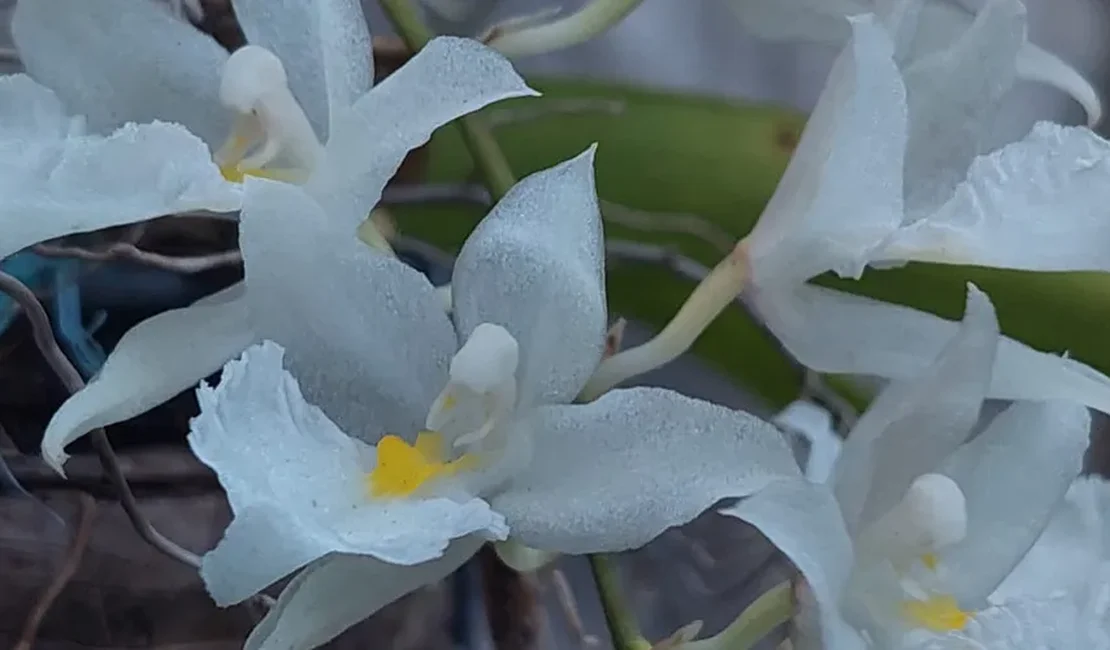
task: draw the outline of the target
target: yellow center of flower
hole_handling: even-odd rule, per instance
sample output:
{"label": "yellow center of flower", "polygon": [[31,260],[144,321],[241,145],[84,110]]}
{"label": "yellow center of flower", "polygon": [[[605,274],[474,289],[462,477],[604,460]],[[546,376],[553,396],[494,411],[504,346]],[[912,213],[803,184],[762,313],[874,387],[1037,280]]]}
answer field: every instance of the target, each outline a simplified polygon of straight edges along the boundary
{"label": "yellow center of flower", "polygon": [[947,595],[929,597],[927,600],[910,600],[902,602],[902,611],[904,616],[915,625],[937,633],[962,630],[972,618],[970,614],[960,609],[954,597]]}
{"label": "yellow center of flower", "polygon": [[934,553],[925,553],[920,558],[924,566],[931,571],[936,571],[938,566],[939,561],[937,555]]}
{"label": "yellow center of flower", "polygon": [[422,486],[434,479],[452,475],[460,471],[472,468],[476,462],[474,455],[466,454],[455,460],[445,462],[445,445],[441,434],[426,430],[418,435],[414,444],[410,445],[400,437],[393,435],[384,436],[377,446],[377,465],[367,477],[367,486],[372,497],[401,497],[410,495]]}
{"label": "yellow center of flower", "polygon": [[256,168],[240,169],[237,163],[227,163],[220,166],[219,169],[225,180],[235,183],[242,183],[247,176],[251,176],[287,182],[295,182],[298,178],[296,173],[289,170]]}

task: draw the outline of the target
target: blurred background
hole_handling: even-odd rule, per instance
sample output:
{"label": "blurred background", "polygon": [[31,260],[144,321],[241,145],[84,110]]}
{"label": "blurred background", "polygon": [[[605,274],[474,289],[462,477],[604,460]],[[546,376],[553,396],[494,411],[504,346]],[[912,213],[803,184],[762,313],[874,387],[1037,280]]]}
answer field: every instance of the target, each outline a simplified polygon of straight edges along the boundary
{"label": "blurred background", "polygon": [[[508,126],[498,134],[518,175],[542,168],[600,138],[599,185],[602,196],[643,211],[696,213],[733,237],[742,236],[775,186],[807,112],[820,92],[836,50],[823,45],[762,42],[745,33],[723,0],[646,0],[625,21],[595,40],[569,49],[515,61],[521,70],[551,86],[553,98],[617,99],[625,106],[621,116],[565,115],[552,103],[553,119]],[[220,611],[210,603],[193,570],[169,559],[139,539],[87,448],[78,450],[70,469],[74,482],[64,483],[36,461],[36,436],[65,394],[30,344],[26,323],[7,305],[0,343],[0,451],[19,483],[0,477],[0,646],[54,650],[139,647],[217,649],[238,647],[261,611],[248,605]],[[611,647],[586,563],[565,560],[534,576],[514,575],[485,552],[447,583],[416,593],[340,637],[331,647],[551,649]],[[621,559],[622,575],[648,637],[660,640],[695,619],[705,619],[707,634],[719,630],[758,595],[787,576],[789,567],[760,536],[741,524],[708,515]],[[188,394],[151,414],[109,430],[147,518],[168,537],[198,553],[213,546],[227,520],[226,505],[212,476],[183,450],[181,440],[195,405]],[[960,313],[963,281],[971,276],[991,290],[1008,333],[1062,352],[1060,337],[1081,358],[1110,371],[1103,333],[1110,306],[1050,282],[1033,285],[1012,274],[971,275],[912,268],[864,284],[864,292],[922,305],[952,317]],[[763,352],[736,343],[758,341],[759,331],[737,310],[708,332],[693,353],[641,380],[769,416],[797,394],[800,376],[761,341]],[[186,303],[236,278],[235,268],[182,277],[122,263],[82,265],[74,351],[86,353],[90,373],[126,328],[154,313]],[[1100,0],[1028,0],[1031,40],[1073,65],[1105,95],[1110,82],[1110,5]],[[615,259],[610,281],[615,314],[630,318],[625,345],[643,341],[666,320],[693,284],[666,268]],[[1021,136],[1038,118],[1077,124],[1084,120],[1080,108],[1053,90],[1026,84],[1016,88],[997,126],[999,142]],[[467,219],[444,225],[442,211],[396,210],[399,231],[435,245],[448,255],[482,210],[470,207]],[[233,245],[234,231],[217,227],[168,232],[155,226],[143,234],[152,249],[205,251]],[[470,35],[501,19],[548,9],[548,0],[477,0],[475,14],[465,23],[436,23],[441,30]],[[438,134],[424,160],[414,156],[417,179],[467,178],[470,170],[457,140]],[[664,232],[636,238],[711,264],[720,253],[703,237]],[[204,0],[202,27],[218,36],[235,33],[225,0]],[[51,279],[38,287],[59,316],[64,310],[61,266],[30,274]],[[447,275],[450,261],[416,247],[407,258],[431,276]],[[364,3],[374,36],[391,33],[375,1]],[[6,27],[13,0],[0,0],[0,23]],[[625,221],[609,230],[622,237],[638,229]],[[633,297],[632,286],[653,286],[650,298]],[[0,72],[18,72],[18,62],[8,55]],[[1026,313],[1036,300],[1048,300],[1040,315]],[[6,32],[0,32],[0,48],[11,54]],[[565,0],[567,12],[586,2]],[[591,80],[600,84],[563,83],[564,79]]]}

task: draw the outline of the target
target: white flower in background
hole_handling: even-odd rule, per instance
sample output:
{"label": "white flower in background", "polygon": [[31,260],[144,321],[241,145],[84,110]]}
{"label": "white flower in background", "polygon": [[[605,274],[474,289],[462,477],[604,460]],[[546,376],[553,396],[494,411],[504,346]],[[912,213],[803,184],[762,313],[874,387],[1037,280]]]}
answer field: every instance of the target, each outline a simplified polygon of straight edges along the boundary
{"label": "white flower in background", "polygon": [[[973,436],[1001,343],[993,308],[984,294],[970,286],[965,320],[931,365],[916,377],[891,383],[872,403],[845,440],[830,481],[842,516],[816,515],[810,508],[824,508],[823,500],[811,494],[776,495],[773,490],[764,491],[732,508],[731,513],[756,525],[796,563],[808,583],[796,648],[893,648],[924,633],[964,632],[991,604],[988,599],[1039,537],[1081,469],[1091,421],[1086,408],[1069,402],[1016,402]],[[826,541],[840,538],[846,528],[852,544],[838,547]]]}
{"label": "white flower in background", "polygon": [[[975,19],[976,15],[990,0],[843,0],[781,0],[770,2],[755,0],[728,0],[743,23],[757,35],[774,40],[801,40],[837,44],[848,41],[851,31],[845,18],[873,12],[896,25],[908,18],[911,24],[902,23],[898,41],[898,58],[901,66],[907,70],[950,47]],[[1087,80],[1072,67],[1054,55],[1030,43],[1022,43],[1016,54],[1016,69],[1001,74],[993,88],[980,88],[980,92],[1001,93],[1010,85],[1008,80],[1015,73],[1020,79],[1048,84],[1062,90],[1082,105],[1092,126],[1100,121],[1102,114],[1101,103],[1096,91]],[[911,23],[920,20],[924,25],[916,30]]]}
{"label": "white flower in background", "polygon": [[5,108],[0,133],[0,165],[5,171],[0,187],[7,189],[0,213],[6,232],[0,258],[39,241],[190,210],[231,211],[241,208],[242,193],[238,183],[247,174],[303,183],[322,198],[339,192],[343,199],[327,208],[339,218],[365,218],[380,194],[379,175],[388,179],[408,151],[423,143],[438,126],[499,99],[533,94],[500,56],[469,40],[437,39],[373,92],[371,41],[358,0],[237,0],[231,4],[250,44],[230,55],[211,38],[149,0],[20,0],[12,17],[13,38],[28,75],[0,77],[0,101]]}
{"label": "white flower in background", "polygon": [[618,389],[587,405],[570,404],[601,359],[607,325],[601,223],[593,181],[593,151],[520,181],[476,228],[460,253],[453,275],[453,321],[426,278],[396,259],[363,245],[349,229],[334,227],[320,205],[298,186],[253,179],[245,187],[255,206],[241,217],[249,313],[259,343],[227,366],[218,388],[200,388],[201,414],[192,422],[191,446],[218,473],[236,515],[223,540],[205,559],[202,574],[218,604],[235,603],[303,567],[247,643],[248,648],[307,648],[319,645],[389,602],[454,570],[487,539],[511,537],[532,548],[561,553],[607,552],[639,547],[669,527],[687,522],[721,499],[745,496],[773,484],[804,483],[790,449],[773,426],[753,416],[656,388]]}
{"label": "white flower in background", "polygon": [[[62,0],[20,2],[15,29],[30,71],[70,94],[69,102],[90,115],[90,122],[112,128],[123,120],[141,120],[192,105],[195,110],[168,114],[201,133],[225,135],[217,120],[205,123],[202,116],[228,112],[218,102],[223,71],[223,90],[242,107],[254,106],[242,116],[229,148],[245,155],[242,143],[259,134],[259,150],[245,159],[252,176],[291,178],[288,171],[313,161],[303,187],[336,227],[354,234],[409,151],[427,141],[435,129],[458,117],[504,98],[534,95],[503,57],[473,41],[451,37],[436,39],[369,93],[370,47],[357,1],[237,1],[234,6],[248,36],[285,55],[288,85],[266,86],[277,77],[281,63],[260,47],[244,48],[238,69],[236,55],[204,69],[194,53],[217,47],[208,37],[173,20],[164,9],[145,1],[107,0],[91,3]],[[238,285],[183,309],[166,312],[139,324],[122,338],[94,380],[64,403],[49,423],[42,446],[45,459],[60,470],[64,446],[92,429],[135,417],[185,390],[260,339],[250,324],[243,285]],[[139,160],[121,161],[115,187],[131,192],[178,190],[172,175],[135,183],[131,167],[151,171]],[[197,165],[207,166],[214,181],[241,194],[243,213],[267,210],[250,204],[256,195],[222,179],[205,146],[196,141]],[[56,175],[50,177],[60,191],[79,190],[80,203],[47,203],[60,209],[86,210],[88,197],[100,196],[101,188]],[[42,227],[12,249],[75,231],[64,227],[72,224],[57,213],[39,213]],[[154,150],[151,158],[165,157],[170,171],[189,165],[169,150]],[[90,173],[111,174],[107,160],[84,160],[81,167]],[[102,199],[104,218],[115,218],[118,200]],[[107,221],[82,221],[78,231],[113,225]],[[321,149],[308,126],[330,133]],[[129,220],[148,218],[162,213],[136,210]],[[253,67],[270,71],[270,77],[250,74]],[[35,201],[47,201],[50,195],[35,194]],[[266,166],[272,152],[276,169]],[[315,98],[302,102],[294,95]]]}
{"label": "white flower in background", "polygon": [[[1110,146],[1086,128],[1041,124],[1024,140],[977,159],[967,146],[983,119],[988,119],[998,70],[1010,65],[1023,40],[1023,10],[1017,0],[991,0],[950,50],[922,59],[904,73],[897,68],[891,36],[873,15],[850,18],[853,37],[838,61],[775,195],[743,245],[750,272],[745,294],[763,321],[794,357],[814,371],[906,379],[922,372],[956,330],[957,324],[927,313],[804,284],[806,280],[830,270],[847,277],[858,277],[869,264],[886,265],[914,260],[1040,270],[1110,270],[1110,216],[1103,208],[1110,200]],[[1012,340],[1002,339],[987,397],[1006,399],[1073,399],[1110,414],[1110,379],[1080,363],[1040,353]],[[965,178],[955,185],[940,180]]]}

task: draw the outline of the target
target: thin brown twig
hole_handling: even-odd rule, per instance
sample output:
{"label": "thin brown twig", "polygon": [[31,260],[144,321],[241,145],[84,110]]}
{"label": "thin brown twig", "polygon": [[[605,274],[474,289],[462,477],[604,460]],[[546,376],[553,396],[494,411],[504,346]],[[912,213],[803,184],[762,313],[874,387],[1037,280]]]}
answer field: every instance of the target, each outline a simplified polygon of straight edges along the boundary
{"label": "thin brown twig", "polygon": [[604,219],[608,222],[645,232],[655,232],[689,234],[703,241],[727,255],[737,243],[737,238],[727,231],[706,218],[693,214],[652,212],[635,209],[611,201],[601,200],[601,207]]}
{"label": "thin brown twig", "polygon": [[568,625],[577,638],[581,647],[593,647],[598,645],[600,641],[597,636],[586,632],[572,589],[564,573],[559,568],[553,568],[549,575],[561,610]]}
{"label": "thin brown twig", "polygon": [[34,605],[25,622],[20,637],[13,650],[31,650],[39,628],[50,608],[79,568],[90,538],[96,510],[96,500],[88,494],[78,493],[80,507],[79,522],[69,549],[63,563],[46,589]]}
{"label": "thin brown twig", "polygon": [[99,262],[123,259],[152,267],[180,273],[190,274],[241,263],[243,258],[239,250],[233,250],[194,256],[170,256],[143,250],[131,242],[122,241],[114,243],[103,249],[97,250],[76,246],[67,246],[51,244],[38,244],[32,247],[33,252],[44,257],[68,258]]}

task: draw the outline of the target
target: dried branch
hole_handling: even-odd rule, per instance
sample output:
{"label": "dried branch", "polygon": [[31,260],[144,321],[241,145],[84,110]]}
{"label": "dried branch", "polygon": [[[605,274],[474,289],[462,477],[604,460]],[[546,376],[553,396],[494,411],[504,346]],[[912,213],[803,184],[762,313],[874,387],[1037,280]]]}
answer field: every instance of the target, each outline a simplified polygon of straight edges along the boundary
{"label": "dried branch", "polygon": [[50,244],[38,244],[32,247],[33,252],[44,257],[68,258],[99,262],[123,259],[159,269],[188,274],[197,273],[225,266],[240,264],[243,260],[239,250],[224,251],[196,256],[169,256],[140,249],[131,242],[115,242],[102,250],[95,250],[77,246],[66,246]]}
{"label": "dried branch", "polygon": [[598,646],[600,642],[598,637],[586,631],[571,587],[564,573],[560,569],[556,568],[550,572],[549,576],[555,591],[558,603],[570,630],[575,634],[580,646],[584,648]]}
{"label": "dried branch", "polygon": [[731,251],[736,244],[737,238],[724,229],[709,220],[694,214],[668,213],[660,213],[637,210],[611,201],[601,200],[601,206],[604,218],[608,222],[645,232],[656,232],[688,234],[702,240],[725,254]]}

